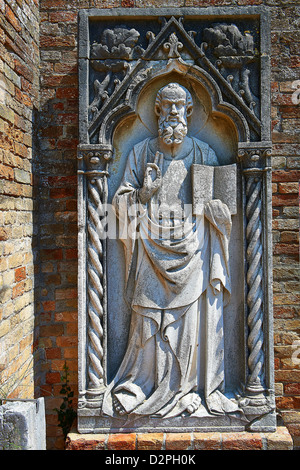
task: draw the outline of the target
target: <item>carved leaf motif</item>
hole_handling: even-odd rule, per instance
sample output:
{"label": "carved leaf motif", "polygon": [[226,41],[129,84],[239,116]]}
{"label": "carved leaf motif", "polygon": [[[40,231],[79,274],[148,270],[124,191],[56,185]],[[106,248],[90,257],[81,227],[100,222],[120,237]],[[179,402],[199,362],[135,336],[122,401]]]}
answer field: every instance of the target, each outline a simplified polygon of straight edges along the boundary
{"label": "carved leaf motif", "polygon": [[216,64],[223,75],[228,73],[226,69],[230,69],[232,73],[226,77],[228,82],[232,87],[243,99],[252,112],[259,115],[259,100],[252,91],[250,85],[250,70],[244,67],[255,60],[255,53],[253,36],[246,31],[243,35],[236,25],[232,24],[218,24],[213,27],[205,28],[203,37],[206,45],[210,46],[213,55],[217,57]]}
{"label": "carved leaf motif", "polygon": [[103,32],[100,43],[94,42],[91,49],[91,54],[92,58],[102,59],[113,58],[127,59],[131,58],[132,52],[139,38],[140,34],[133,28],[129,30],[125,28],[117,28],[113,29],[107,29]]}
{"label": "carved leaf motif", "polygon": [[90,104],[89,109],[92,113],[93,114],[97,112],[100,106],[108,97],[107,88],[109,84],[111,77],[111,73],[108,73],[105,78],[101,83],[97,80],[95,80],[94,84],[94,88],[95,96],[93,102]]}
{"label": "carved leaf motif", "polygon": [[204,31],[204,40],[214,48],[214,53],[217,57],[244,56],[254,56],[254,43],[252,35],[248,33],[242,34],[239,30],[236,25],[219,24],[212,28],[206,28]]}

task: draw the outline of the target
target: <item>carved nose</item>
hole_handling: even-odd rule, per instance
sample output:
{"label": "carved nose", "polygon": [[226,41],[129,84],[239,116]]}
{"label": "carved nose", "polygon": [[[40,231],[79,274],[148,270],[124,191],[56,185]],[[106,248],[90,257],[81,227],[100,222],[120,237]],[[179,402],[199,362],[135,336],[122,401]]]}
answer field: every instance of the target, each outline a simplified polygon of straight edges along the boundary
{"label": "carved nose", "polygon": [[177,114],[178,112],[177,108],[175,104],[172,104],[171,113],[172,114]]}

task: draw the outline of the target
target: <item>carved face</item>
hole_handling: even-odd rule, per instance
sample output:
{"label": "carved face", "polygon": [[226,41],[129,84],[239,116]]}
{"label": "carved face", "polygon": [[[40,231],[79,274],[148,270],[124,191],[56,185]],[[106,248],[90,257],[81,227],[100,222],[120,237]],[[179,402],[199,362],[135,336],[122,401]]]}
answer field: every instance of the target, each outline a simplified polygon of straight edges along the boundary
{"label": "carved face", "polygon": [[187,133],[187,117],[192,113],[192,106],[190,102],[188,106],[188,99],[186,90],[178,84],[170,84],[159,91],[155,106],[155,111],[159,118],[158,122],[159,134],[167,145],[175,143],[177,144],[182,142]]}
{"label": "carved face", "polygon": [[186,94],[183,89],[178,87],[179,88],[168,88],[162,91],[162,97],[160,109],[160,116],[165,120],[170,123],[171,126],[176,126],[179,122],[186,121]]}

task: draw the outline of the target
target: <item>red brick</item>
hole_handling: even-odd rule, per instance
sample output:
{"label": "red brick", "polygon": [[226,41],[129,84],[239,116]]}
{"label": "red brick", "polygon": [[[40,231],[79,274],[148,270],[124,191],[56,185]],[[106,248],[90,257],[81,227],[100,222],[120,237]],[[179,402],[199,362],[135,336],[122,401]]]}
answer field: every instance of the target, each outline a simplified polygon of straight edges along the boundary
{"label": "red brick", "polygon": [[68,75],[58,74],[56,75],[52,74],[49,76],[44,76],[43,79],[43,87],[47,88],[48,87],[61,87],[65,86],[68,87],[73,86],[71,85],[76,86],[78,82],[78,78],[76,74],[72,75]]}
{"label": "red brick", "polygon": [[28,80],[23,77],[21,77],[21,90],[29,94],[30,95],[34,96],[35,99],[39,98],[38,97],[38,93],[34,87],[33,89],[33,85]]}
{"label": "red brick", "polygon": [[17,88],[16,87],[15,93],[15,97],[18,101],[24,105],[29,108],[32,108],[33,106],[32,100],[28,94],[23,92]]}
{"label": "red brick", "polygon": [[108,440],[107,445],[107,449],[110,450],[121,450],[119,451],[128,450],[135,450],[136,448],[136,435],[137,434],[134,433],[130,434],[110,434]]}
{"label": "red brick", "polygon": [[60,176],[51,177],[51,175],[48,179],[49,185],[53,187],[63,187],[71,185],[76,186],[77,184],[77,176],[64,176],[58,175]]}
{"label": "red brick", "polygon": [[[42,11],[45,10],[53,9],[54,10],[65,10],[66,6],[66,1],[64,0],[42,0],[40,3],[40,7]],[[68,0],[68,2],[67,3],[70,8],[73,8],[78,6],[78,3],[74,0]]]}
{"label": "red brick", "polygon": [[23,158],[28,158],[29,154],[28,153],[28,149],[25,145],[21,143],[15,142],[15,153],[19,155]]}
{"label": "red brick", "polygon": [[272,174],[272,181],[275,182],[299,182],[300,180],[300,170],[274,170]]}
{"label": "red brick", "polygon": [[86,435],[85,438],[73,438],[70,433],[66,441],[66,450],[105,450],[105,444],[108,436],[104,434]]}
{"label": "red brick", "polygon": [[222,442],[222,437],[221,433],[215,432],[207,433],[195,432],[194,435],[194,449],[197,450],[221,450]]}
{"label": "red brick", "polygon": [[41,136],[47,138],[56,138],[60,137],[63,133],[63,130],[61,126],[46,126],[39,130]]}
{"label": "red brick", "polygon": [[47,384],[51,384],[60,383],[61,381],[61,376],[59,372],[49,372],[47,373],[46,374],[46,382]]}
{"label": "red brick", "polygon": [[298,205],[298,203],[299,199],[297,194],[275,194],[274,196],[273,194],[272,200],[273,206],[294,206]]}
{"label": "red brick", "polygon": [[40,315],[41,322],[44,324],[47,322],[48,323],[50,323],[52,319],[52,315],[50,311],[48,312],[41,312]]}
{"label": "red brick", "polygon": [[58,48],[73,47],[77,44],[76,43],[75,37],[71,35],[67,37],[47,36],[45,36],[41,35],[40,40],[40,47],[45,48]]}
{"label": "red brick", "polygon": [[288,119],[299,118],[300,116],[300,110],[299,106],[281,106],[280,108],[279,106],[279,111],[283,119]]}
{"label": "red brick", "polygon": [[300,383],[293,383],[289,384],[285,384],[284,387],[284,391],[286,395],[299,395],[300,397]]}
{"label": "red brick", "polygon": [[20,282],[20,283],[13,287],[12,292],[12,299],[13,299],[20,296],[24,293],[25,288],[25,284],[24,282]]}
{"label": "red brick", "polygon": [[63,288],[61,289],[57,289],[55,293],[55,299],[58,300],[70,299],[77,298],[77,289],[75,288]]}
{"label": "red brick", "polygon": [[64,348],[69,347],[73,347],[78,345],[78,341],[77,337],[71,337],[61,336],[56,338],[56,343],[58,347]]}
{"label": "red brick", "polygon": [[42,305],[44,312],[54,311],[55,309],[55,301],[48,300],[50,301],[44,301],[43,300]]}
{"label": "red brick", "polygon": [[63,325],[59,324],[50,325],[52,324],[48,325],[41,325],[40,328],[40,337],[49,337],[53,336],[55,337],[63,335],[64,331],[64,329]]}
{"label": "red brick", "polygon": [[78,255],[78,253],[77,249],[67,249],[66,252],[66,259],[68,260],[73,259],[77,259]]}
{"label": "red brick", "polygon": [[300,436],[300,423],[288,423],[287,426],[287,428],[290,433],[293,437],[296,436]]}
{"label": "red brick", "polygon": [[45,348],[46,357],[48,360],[51,359],[60,359],[61,357],[61,349],[59,348]]}
{"label": "red brick", "polygon": [[128,8],[130,8],[134,7],[134,0],[121,0],[121,7]]}
{"label": "red brick", "polygon": [[77,208],[77,200],[73,199],[75,200],[67,200],[66,203],[66,209],[67,211],[71,211],[71,212],[76,210]]}
{"label": "red brick", "polygon": [[33,82],[34,74],[33,70],[26,64],[26,65],[21,63],[20,60],[16,59],[15,60],[15,71],[17,74],[22,76],[31,83]]}
{"label": "red brick", "polygon": [[59,322],[63,321],[64,322],[77,322],[77,318],[78,318],[77,312],[67,311],[63,311],[65,312],[59,312],[55,314],[55,321]]}
{"label": "red brick", "polygon": [[77,11],[54,11],[49,13],[49,21],[54,23],[59,22],[68,23],[68,22],[72,23],[76,23],[77,21]]}
{"label": "red brick", "polygon": [[299,194],[299,182],[286,182],[284,183],[279,183],[278,187],[279,193],[286,194]]}
{"label": "red brick", "polygon": [[69,88],[65,87],[63,88],[61,87],[56,90],[56,98],[61,99],[78,99],[79,92],[78,89],[74,88]]}
{"label": "red brick", "polygon": [[52,110],[57,110],[61,111],[64,110],[64,104],[61,102],[57,102],[59,103],[53,103],[52,108],[54,109]]}
{"label": "red brick", "polygon": [[283,306],[279,305],[280,306],[274,306],[273,310],[274,312],[274,318],[293,318],[297,316],[296,312],[294,307],[287,306]]}
{"label": "red brick", "polygon": [[15,15],[11,8],[7,5],[5,7],[5,14],[7,18],[11,24],[17,32],[20,32],[22,29],[20,22]]}
{"label": "red brick", "polygon": [[191,445],[191,434],[189,433],[167,433],[166,436],[165,446],[166,450],[187,450]]}
{"label": "red brick", "polygon": [[78,139],[62,139],[64,140],[59,140],[57,143],[57,148],[60,149],[76,149],[78,144]]}
{"label": "red brick", "polygon": [[63,259],[63,253],[62,249],[58,248],[59,249],[42,249],[41,252],[41,259],[45,261],[46,260],[59,260]]}
{"label": "red brick", "polygon": [[52,285],[60,285],[61,283],[61,275],[59,274],[49,274],[44,276],[43,282],[45,286]]}
{"label": "red brick", "polygon": [[77,338],[78,332],[78,327],[77,322],[72,322],[74,323],[67,323],[66,326],[66,334],[70,336],[74,336],[74,334]]}
{"label": "red brick", "polygon": [[276,404],[279,409],[296,409],[300,408],[300,397],[276,397]]}
{"label": "red brick", "polygon": [[273,252],[275,254],[283,254],[296,255],[296,257],[299,253],[299,248],[297,244],[293,245],[294,244],[285,243],[287,244],[281,243],[276,243],[275,245],[274,243]]}
{"label": "red brick", "polygon": [[275,357],[274,360],[274,367],[277,371],[280,367],[280,359]]}
{"label": "red brick", "polygon": [[78,114],[76,113],[62,113],[57,116],[57,122],[62,125],[73,124],[77,124],[78,120]]}
{"label": "red brick", "polygon": [[48,384],[43,384],[43,385],[40,390],[40,395],[45,397],[53,395],[52,394],[52,385]]}
{"label": "red brick", "polygon": [[8,179],[9,180],[13,180],[14,176],[14,170],[8,166],[1,164],[0,165],[0,178]]}
{"label": "red brick", "polygon": [[[70,64],[62,63],[54,63],[54,73],[63,74],[76,74],[78,70],[77,64],[69,63]],[[77,103],[77,100],[76,101]]]}
{"label": "red brick", "polygon": [[285,243],[297,243],[299,238],[299,236],[298,232],[286,231],[284,232],[282,232],[280,238],[280,242]]}
{"label": "red brick", "polygon": [[222,450],[261,450],[263,446],[261,437],[259,433],[239,432],[241,433],[222,433]]}
{"label": "red brick", "polygon": [[23,266],[15,269],[15,282],[18,282],[25,279],[26,277],[26,267]]}
{"label": "red brick", "polygon": [[78,357],[78,349],[74,347],[75,348],[65,348],[64,351],[64,358],[67,359],[77,359]]}
{"label": "red brick", "polygon": [[[68,24],[68,34],[55,36],[41,36],[41,44],[44,50],[61,54],[61,60],[57,59],[51,62],[51,70],[45,62],[45,74],[41,68],[41,87],[52,87],[40,91],[45,100],[41,110],[42,118],[50,118],[51,126],[42,128],[39,136],[49,153],[41,156],[47,163],[48,174],[64,175],[64,167],[69,161],[68,174],[75,174],[74,165],[76,161],[75,148],[77,144],[77,108],[78,96],[76,63],[76,38],[73,27],[77,22],[78,8],[86,6],[116,7],[118,2],[124,9],[134,6],[134,0],[111,0],[107,2],[100,0],[68,0],[40,0],[41,21]],[[64,285],[73,288],[76,284],[77,251],[73,238],[66,249],[62,250],[55,243],[65,243],[65,238],[55,238],[58,234],[72,235],[76,225],[76,193],[64,191],[76,186],[76,175],[72,181],[60,181],[56,175],[46,188],[42,197],[52,197],[51,206],[56,205],[54,219],[60,217],[57,228],[44,226],[43,236],[49,239],[53,236],[52,245],[42,245],[43,248],[50,247],[56,250],[41,250],[41,259],[49,260],[54,274],[61,271],[65,284],[59,286],[56,302],[53,286],[43,298],[47,301],[38,300],[42,312],[40,323],[41,332],[46,335],[43,339],[51,344],[47,349],[49,368],[52,360],[57,359],[62,363],[64,357],[76,357],[77,338],[68,335],[75,334],[71,327],[67,332],[67,322],[72,328],[77,311],[70,306],[76,299],[73,294],[64,290]],[[286,157],[287,169],[291,164],[295,169],[299,146],[295,144],[296,139],[291,120],[299,118],[300,108],[291,104],[292,94],[291,83],[280,82],[279,69],[273,72],[275,80],[272,84],[272,101],[274,105],[273,125],[280,123],[289,127],[287,135],[283,132],[274,132],[273,155]],[[37,70],[27,53],[33,58],[36,48],[23,35],[15,39],[0,31],[0,40],[12,53],[8,63],[21,77],[21,90],[16,92],[16,99],[25,107],[35,106],[36,88],[31,81]],[[288,33],[283,30],[293,28],[293,7],[288,5],[281,15],[279,7],[273,6],[272,21],[277,32],[273,33],[273,64],[279,67],[298,67],[300,62],[292,48],[297,46],[293,30]],[[290,183],[300,181],[300,170],[282,170],[273,171],[273,181],[278,184],[274,198],[274,214],[281,219],[285,207],[297,207],[299,198],[289,199],[290,194],[296,195]],[[289,338],[296,338],[297,331],[291,320],[296,321],[298,317],[294,307],[296,296],[288,295],[283,292],[275,298],[274,314],[278,321],[277,329],[280,341],[288,343],[284,335],[290,334]],[[279,401],[289,411],[298,404],[295,395],[299,395],[300,371],[278,369],[284,366],[277,356],[277,380],[281,379],[286,396]],[[273,248],[278,260],[296,257],[295,248],[297,231],[281,228]],[[11,134],[0,136],[0,146],[13,152],[15,157],[30,158],[28,146],[22,137]],[[22,0],[14,2],[0,0],[0,12],[13,26],[8,29],[12,32],[22,29],[22,25],[8,4],[22,6]],[[194,444],[200,448],[219,448],[221,436],[217,433],[194,433]],[[52,428],[49,434],[55,447],[63,446],[63,440],[53,410],[49,408],[47,418]],[[10,182],[3,193],[22,197],[26,191],[21,185],[14,184],[12,171],[7,169],[4,178]],[[161,434],[137,435],[137,444],[150,445],[150,450],[161,443]],[[49,383],[42,386],[44,393],[59,395],[60,377],[48,376]],[[25,132],[30,122],[23,116],[15,115],[15,125]],[[99,444],[99,436],[90,436],[86,443],[87,449],[95,449]],[[229,4],[231,0],[203,0],[203,5]],[[45,322],[54,322],[62,322],[58,330],[45,330]],[[264,0],[237,0],[239,5],[261,4]],[[292,285],[288,286],[286,280],[276,279],[283,289],[292,289]],[[58,277],[45,277],[45,282],[61,282]],[[299,436],[299,427],[291,425],[289,430]],[[199,0],[188,0],[187,5],[199,6]],[[38,8],[38,0],[32,0],[33,11]],[[152,0],[152,6],[159,6],[159,0]],[[78,448],[83,444],[82,440],[73,445]],[[287,47],[291,49],[289,55],[285,54]],[[25,279],[15,278],[17,284]],[[15,142],[22,144],[15,148]],[[281,130],[278,124],[274,129]],[[9,239],[8,233],[2,235]],[[5,21],[0,25],[5,28]]]}

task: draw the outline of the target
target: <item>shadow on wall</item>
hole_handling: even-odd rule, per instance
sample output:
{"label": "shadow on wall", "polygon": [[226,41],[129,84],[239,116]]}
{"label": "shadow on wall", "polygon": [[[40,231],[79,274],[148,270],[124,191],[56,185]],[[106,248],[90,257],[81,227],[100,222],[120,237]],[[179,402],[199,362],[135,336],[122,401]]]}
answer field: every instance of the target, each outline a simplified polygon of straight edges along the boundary
{"label": "shadow on wall", "polygon": [[[34,215],[33,219],[34,229],[33,244],[35,271],[35,335],[34,348],[41,352],[35,362],[35,396],[45,396],[45,401],[47,428],[47,448],[64,449],[64,439],[62,430],[59,426],[57,410],[62,405],[62,383],[61,378],[65,364],[67,365],[69,377],[69,386],[77,397],[77,227],[77,139],[78,125],[77,121],[78,93],[77,89],[64,86],[64,76],[61,76],[62,85],[58,82],[51,87],[41,90],[41,110],[34,115],[33,163],[34,185]],[[77,80],[77,69],[73,67],[73,72]],[[77,408],[76,402],[72,407]]]}

